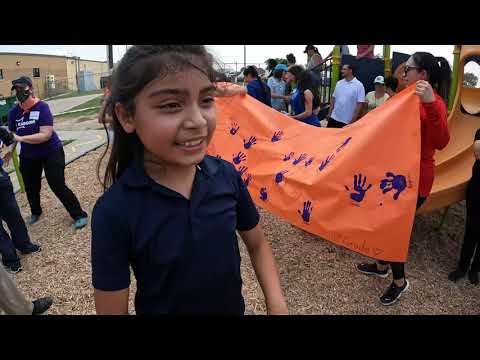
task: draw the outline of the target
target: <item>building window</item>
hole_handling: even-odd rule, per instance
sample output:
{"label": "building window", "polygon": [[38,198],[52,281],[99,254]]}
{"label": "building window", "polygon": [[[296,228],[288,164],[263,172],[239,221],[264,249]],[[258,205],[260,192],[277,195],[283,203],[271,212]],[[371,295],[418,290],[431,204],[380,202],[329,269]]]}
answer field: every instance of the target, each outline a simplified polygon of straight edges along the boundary
{"label": "building window", "polygon": [[4,80],[3,71],[3,69],[0,69],[0,80]]}
{"label": "building window", "polygon": [[33,77],[40,77],[40,69],[38,68],[33,68]]}

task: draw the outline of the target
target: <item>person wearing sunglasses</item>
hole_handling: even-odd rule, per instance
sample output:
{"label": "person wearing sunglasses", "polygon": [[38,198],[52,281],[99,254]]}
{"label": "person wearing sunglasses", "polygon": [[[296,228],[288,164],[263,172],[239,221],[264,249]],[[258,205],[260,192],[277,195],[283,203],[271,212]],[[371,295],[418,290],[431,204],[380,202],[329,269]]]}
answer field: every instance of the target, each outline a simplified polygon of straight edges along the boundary
{"label": "person wearing sunglasses", "polygon": [[[447,106],[451,77],[451,70],[447,60],[441,57],[434,57],[431,53],[417,52],[411,56],[407,62],[403,76],[407,85],[416,84],[415,94],[420,98],[421,144],[421,155],[419,185],[419,191],[417,203],[417,210],[423,204],[430,194],[433,185],[435,164],[434,154],[436,150],[440,150],[446,147],[450,138],[447,120]],[[390,266],[393,276],[393,281],[379,300],[386,306],[394,304],[409,287],[409,283],[405,275],[405,263],[400,263],[379,261],[371,263],[362,263],[356,266],[359,272],[384,278],[388,277]]]}

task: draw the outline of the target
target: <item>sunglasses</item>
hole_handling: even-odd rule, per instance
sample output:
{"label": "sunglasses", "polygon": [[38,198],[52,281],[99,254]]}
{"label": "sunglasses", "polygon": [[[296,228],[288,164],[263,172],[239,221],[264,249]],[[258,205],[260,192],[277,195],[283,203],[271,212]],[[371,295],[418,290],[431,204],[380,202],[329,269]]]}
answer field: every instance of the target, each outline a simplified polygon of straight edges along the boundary
{"label": "sunglasses", "polygon": [[413,69],[420,69],[419,67],[411,66],[405,66],[404,71],[404,73],[405,77],[408,73],[409,72]]}

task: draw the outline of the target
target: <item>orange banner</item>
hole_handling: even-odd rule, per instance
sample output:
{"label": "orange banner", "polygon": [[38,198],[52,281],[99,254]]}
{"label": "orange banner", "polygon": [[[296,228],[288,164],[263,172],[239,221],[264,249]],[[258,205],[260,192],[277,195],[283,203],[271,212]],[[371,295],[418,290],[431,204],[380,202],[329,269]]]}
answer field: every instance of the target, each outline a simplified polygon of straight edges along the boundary
{"label": "orange banner", "polygon": [[368,114],[355,123],[343,129],[317,128],[300,122],[267,107],[250,96],[223,98],[218,98],[216,103],[218,112],[217,128],[209,148],[209,154],[220,157],[234,164],[246,184],[253,199],[257,205],[301,228],[339,245],[373,258],[397,262],[406,262],[418,193],[420,158],[420,119],[418,98],[414,93],[414,87],[410,87]]}

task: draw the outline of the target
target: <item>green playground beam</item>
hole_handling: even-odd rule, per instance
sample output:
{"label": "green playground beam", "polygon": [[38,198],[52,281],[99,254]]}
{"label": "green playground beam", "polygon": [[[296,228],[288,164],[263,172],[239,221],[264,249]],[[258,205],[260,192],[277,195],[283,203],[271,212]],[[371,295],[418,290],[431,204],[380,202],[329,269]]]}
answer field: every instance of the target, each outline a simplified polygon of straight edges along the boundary
{"label": "green playground beam", "polygon": [[333,52],[332,59],[332,69],[330,94],[334,94],[333,93],[335,89],[337,81],[338,82],[340,74],[341,59],[340,52],[340,45],[335,45]]}
{"label": "green playground beam", "polygon": [[19,165],[19,161],[17,153],[16,148],[14,148],[12,154],[12,158],[14,166],[15,171],[17,176],[17,180],[18,180],[21,192],[23,193],[25,192],[25,188],[23,179],[22,175],[20,171]]}
{"label": "green playground beam", "polygon": [[390,77],[392,73],[392,68],[391,63],[392,65],[391,52],[391,45],[383,45],[383,49],[384,67],[384,74],[385,78]]}
{"label": "green playground beam", "polygon": [[452,74],[452,78],[449,95],[448,110],[450,111],[452,110],[456,94],[458,84],[460,68],[459,70],[459,62],[461,49],[461,45],[455,45],[454,51],[453,52],[454,56],[454,60]]}

